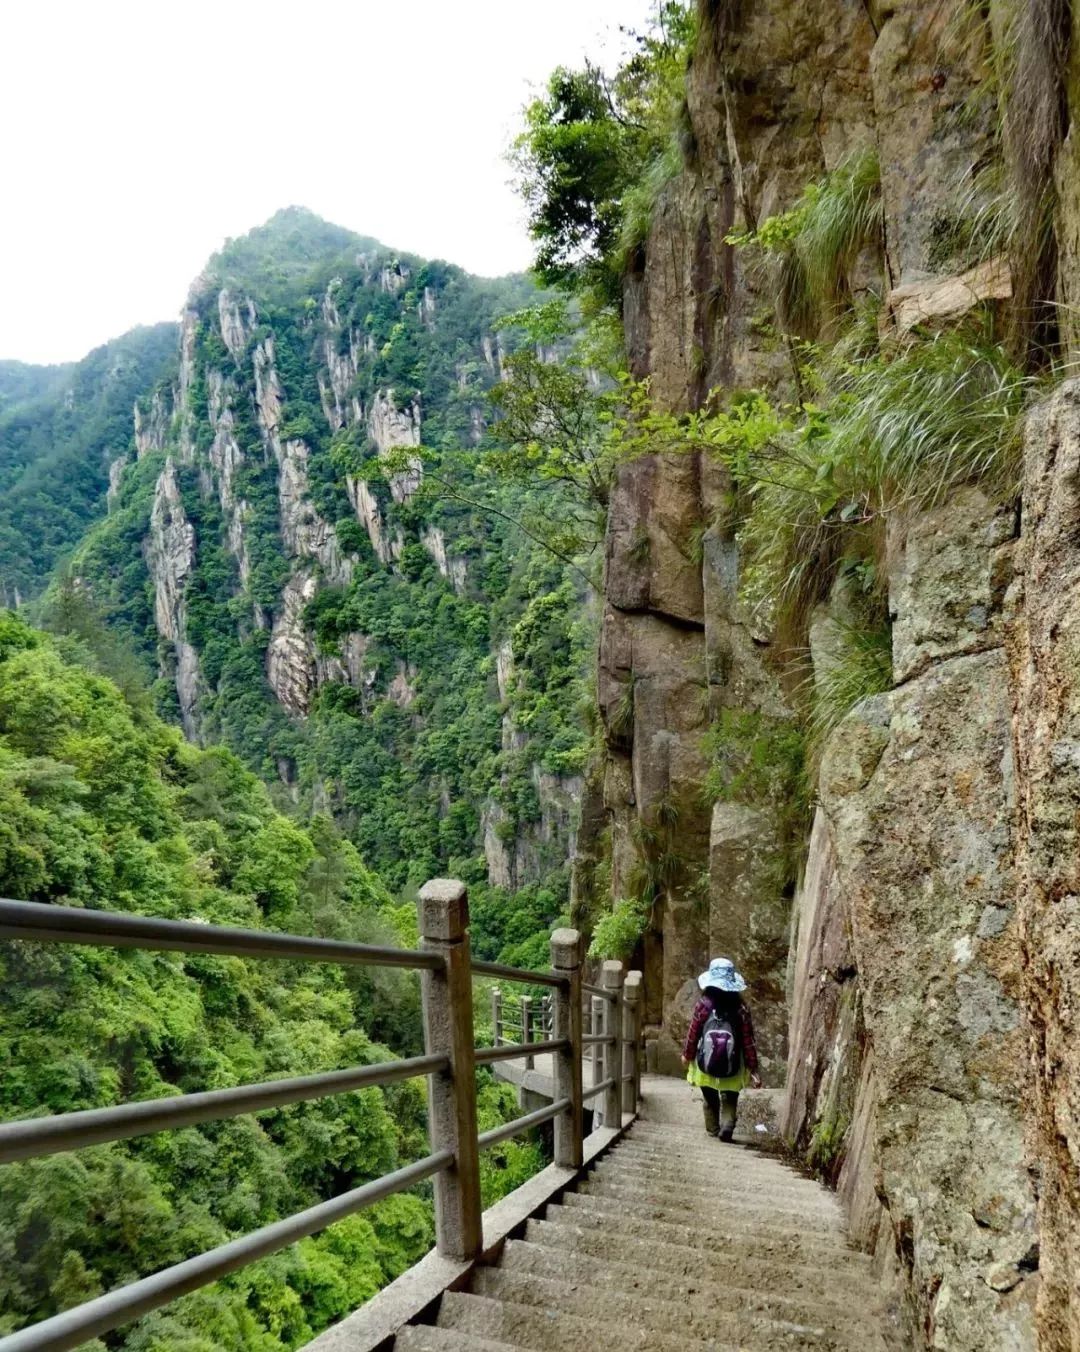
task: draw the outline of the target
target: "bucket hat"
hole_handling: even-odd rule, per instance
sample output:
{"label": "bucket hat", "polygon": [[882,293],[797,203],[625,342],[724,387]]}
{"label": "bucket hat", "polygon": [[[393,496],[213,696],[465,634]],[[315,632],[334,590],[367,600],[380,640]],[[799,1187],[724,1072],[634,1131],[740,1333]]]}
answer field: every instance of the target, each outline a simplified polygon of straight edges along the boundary
{"label": "bucket hat", "polygon": [[719,957],[711,960],[708,970],[702,973],[698,978],[699,987],[703,990],[710,987],[733,993],[741,992],[746,989],[746,982],[736,969],[733,962],[729,958]]}

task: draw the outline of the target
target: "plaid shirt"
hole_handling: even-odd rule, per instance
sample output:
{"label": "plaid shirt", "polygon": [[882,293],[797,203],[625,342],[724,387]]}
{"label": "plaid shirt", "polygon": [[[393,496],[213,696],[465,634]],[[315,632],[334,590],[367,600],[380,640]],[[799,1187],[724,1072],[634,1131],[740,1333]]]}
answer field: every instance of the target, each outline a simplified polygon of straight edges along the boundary
{"label": "plaid shirt", "polygon": [[[699,1040],[706,1021],[713,1010],[713,1004],[708,996],[702,996],[695,1005],[684,1046],[683,1057],[688,1061],[693,1060],[696,1055]],[[738,1008],[738,1023],[744,1061],[747,1068],[751,1073],[757,1073],[758,1061],[751,1014],[748,1006],[740,1001]]]}

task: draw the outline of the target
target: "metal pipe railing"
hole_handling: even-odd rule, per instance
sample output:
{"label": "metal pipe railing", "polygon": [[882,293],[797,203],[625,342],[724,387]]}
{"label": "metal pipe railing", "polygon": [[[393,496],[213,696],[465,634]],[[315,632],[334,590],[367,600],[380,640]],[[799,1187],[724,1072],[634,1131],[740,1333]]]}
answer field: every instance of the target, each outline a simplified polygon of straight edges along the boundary
{"label": "metal pipe railing", "polygon": [[567,1097],[554,1102],[550,1105],[483,1133],[478,1137],[479,1149],[484,1150],[512,1137],[523,1133],[557,1117],[571,1107],[571,1100]]}
{"label": "metal pipe railing", "polygon": [[523,1044],[504,1044],[499,1046],[475,1049],[474,1059],[477,1065],[481,1065],[524,1058],[546,1053],[563,1051],[570,1045],[567,1039],[553,1039],[542,1042]]}
{"label": "metal pipe railing", "polygon": [[271,958],[435,970],[443,961],[436,953],[379,946],[186,921],[177,921],[57,905],[0,899],[0,938],[175,951],[261,959]]}
{"label": "metal pipe railing", "polygon": [[108,1293],[0,1340],[2,1352],[68,1352],[81,1344],[216,1280],[239,1268],[279,1250],[393,1194],[443,1171],[454,1161],[451,1152],[441,1151],[349,1192],[180,1263]]}
{"label": "metal pipe railing", "polygon": [[0,1164],[66,1151],[278,1107],[295,1102],[313,1100],[370,1087],[376,1087],[445,1070],[449,1063],[447,1056],[423,1056],[404,1060],[219,1090],[195,1093],[0,1124]]}
{"label": "metal pipe railing", "polygon": [[544,973],[540,973],[492,962],[474,960],[470,963],[473,975],[492,976],[534,985],[542,985],[558,989],[563,987],[566,983],[564,978]]}
{"label": "metal pipe railing", "polygon": [[[0,938],[219,955],[411,968],[421,970],[426,1055],[398,1061],[0,1124],[0,1164],[270,1109],[424,1075],[428,1076],[430,1154],[423,1160],[1,1339],[0,1352],[65,1352],[411,1185],[434,1176],[437,1248],[444,1257],[473,1261],[482,1249],[478,1152],[553,1120],[555,1163],[577,1169],[583,1163],[582,1112],[584,1101],[605,1093],[605,1121],[626,1082],[624,1104],[637,1101],[640,1061],[640,1008],[624,1023],[620,1016],[621,964],[604,964],[605,989],[581,983],[580,935],[564,928],[553,933],[551,974],[470,960],[467,895],[462,883],[434,879],[420,890],[420,950],[409,950],[54,905],[0,900]],[[527,1065],[538,1053],[552,1056],[554,1103],[481,1134],[476,1124],[475,1067],[524,1058]],[[553,990],[542,1000],[521,999],[523,1043],[502,1046],[502,994],[492,993],[496,1047],[474,1048],[472,976],[490,975]],[[587,1045],[595,1059],[604,1051],[604,1080],[583,1091],[582,1056]],[[604,1031],[583,1035],[582,991],[590,992],[590,1023]]]}

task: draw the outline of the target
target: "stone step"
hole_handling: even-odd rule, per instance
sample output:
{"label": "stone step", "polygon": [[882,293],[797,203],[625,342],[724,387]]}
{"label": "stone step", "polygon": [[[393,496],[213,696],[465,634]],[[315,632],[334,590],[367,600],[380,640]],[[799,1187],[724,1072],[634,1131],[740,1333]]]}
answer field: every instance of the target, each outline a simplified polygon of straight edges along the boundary
{"label": "stone step", "polygon": [[440,1326],[481,1338],[486,1338],[541,1352],[580,1352],[601,1342],[648,1352],[734,1352],[730,1345],[726,1348],[681,1334],[671,1335],[630,1323],[630,1317],[616,1325],[599,1315],[566,1314],[561,1308],[494,1299],[481,1295],[447,1292],[442,1298],[438,1319]]}
{"label": "stone step", "polygon": [[834,1236],[839,1245],[845,1242],[841,1226],[833,1215],[821,1215],[786,1206],[757,1205],[751,1198],[749,1202],[732,1201],[728,1198],[712,1198],[703,1193],[687,1199],[671,1194],[660,1181],[654,1187],[640,1188],[619,1183],[617,1179],[583,1179],[575,1192],[566,1192],[562,1198],[565,1206],[569,1198],[579,1198],[581,1202],[569,1202],[570,1206],[584,1205],[585,1199],[601,1204],[609,1210],[626,1210],[629,1214],[650,1215],[657,1221],[672,1221],[677,1225],[717,1225],[742,1229],[752,1225],[773,1226],[812,1234],[820,1238]]}
{"label": "stone step", "polygon": [[518,1352],[521,1346],[482,1338],[450,1328],[428,1325],[406,1325],[397,1332],[393,1346],[393,1352]]}
{"label": "stone step", "polygon": [[727,1342],[741,1346],[768,1346],[779,1339],[788,1348],[832,1348],[863,1349],[867,1330],[812,1318],[780,1319],[740,1307],[736,1301],[729,1301],[723,1311],[696,1309],[643,1288],[631,1296],[625,1292],[595,1284],[583,1276],[572,1282],[539,1277],[532,1273],[482,1267],[474,1275],[471,1292],[509,1303],[532,1305],[602,1322],[605,1329],[628,1319],[635,1326],[683,1338],[684,1345],[692,1339],[707,1345],[720,1331]]}
{"label": "stone step", "polygon": [[658,1232],[689,1232],[711,1245],[735,1242],[748,1231],[770,1238],[780,1238],[792,1235],[802,1236],[825,1254],[844,1254],[853,1252],[842,1233],[831,1226],[809,1229],[798,1220],[792,1221],[786,1212],[736,1209],[722,1211],[715,1207],[702,1206],[697,1215],[688,1214],[687,1208],[660,1205],[592,1192],[577,1192],[563,1194],[562,1207],[570,1211],[590,1213],[603,1218],[632,1218],[636,1223],[656,1225]]}
{"label": "stone step", "polygon": [[[511,1240],[505,1245],[499,1270],[532,1274],[536,1277],[571,1284],[584,1282],[617,1290],[628,1302],[657,1294],[658,1276],[656,1272],[606,1258],[595,1258],[573,1251],[564,1251],[524,1240]],[[770,1315],[775,1319],[792,1321],[797,1317],[824,1324],[874,1319],[880,1302],[876,1295],[874,1303],[854,1303],[848,1294],[834,1295],[829,1289],[790,1295],[765,1287],[740,1287],[725,1280],[724,1289],[730,1292],[733,1306]],[[694,1277],[682,1277],[666,1271],[658,1278],[664,1300],[678,1301],[693,1313],[708,1316],[716,1313],[716,1295],[709,1284],[702,1281],[700,1269]],[[869,1325],[868,1336],[876,1326]]]}
{"label": "stone step", "polygon": [[748,1161],[749,1153],[736,1146],[712,1140],[704,1150],[692,1153],[673,1151],[666,1154],[614,1149],[593,1167],[656,1172],[674,1176],[730,1178],[733,1182],[742,1181],[747,1184],[769,1184],[817,1194],[827,1194],[827,1190],[817,1181],[799,1174],[775,1160],[763,1165],[759,1160]]}
{"label": "stone step", "polygon": [[724,1206],[732,1210],[742,1207],[752,1207],[781,1210],[785,1213],[815,1219],[826,1225],[839,1229],[843,1227],[843,1212],[835,1198],[825,1193],[795,1193],[765,1186],[747,1189],[722,1186],[719,1182],[709,1183],[702,1181],[692,1184],[653,1172],[642,1174],[614,1168],[594,1171],[581,1182],[586,1190],[614,1189],[696,1209],[701,1205]]}
{"label": "stone step", "polygon": [[673,1142],[663,1146],[647,1145],[629,1140],[615,1146],[604,1158],[651,1162],[657,1165],[688,1163],[713,1167],[719,1158],[727,1167],[750,1176],[766,1176],[786,1179],[791,1182],[819,1187],[815,1180],[800,1172],[783,1159],[743,1147],[737,1142],[727,1143],[702,1133],[700,1140],[691,1143]]}
{"label": "stone step", "polygon": [[605,1160],[592,1169],[592,1178],[617,1178],[636,1183],[658,1183],[665,1187],[678,1187],[697,1195],[715,1195],[719,1192],[728,1192],[735,1197],[739,1195],[776,1198],[778,1202],[792,1202],[811,1210],[817,1210],[841,1217],[842,1213],[836,1198],[817,1183],[794,1181],[783,1174],[748,1176],[716,1169],[686,1167],[660,1168],[635,1161]]}
{"label": "stone step", "polygon": [[710,1235],[693,1226],[680,1226],[629,1216],[618,1217],[596,1213],[579,1207],[548,1205],[545,1219],[550,1223],[606,1234],[614,1251],[628,1239],[656,1242],[692,1249],[701,1255],[700,1261],[722,1263],[731,1254],[808,1267],[825,1262],[831,1265],[841,1264],[855,1271],[869,1270],[872,1264],[870,1256],[853,1250],[821,1245],[815,1238],[804,1235],[794,1228],[782,1233],[748,1225],[739,1231]]}
{"label": "stone step", "polygon": [[[851,1263],[833,1264],[825,1272],[820,1265],[806,1266],[778,1258],[766,1249],[751,1254],[744,1250],[748,1241],[740,1242],[739,1251],[717,1255],[715,1267],[719,1284],[755,1288],[760,1287],[784,1293],[808,1292],[812,1297],[827,1282],[833,1291],[854,1299],[873,1299],[878,1289],[868,1272]],[[528,1220],[524,1237],[531,1242],[603,1259],[612,1258],[658,1276],[671,1274],[702,1280],[702,1259],[700,1250],[654,1239],[620,1238],[616,1248],[608,1231],[554,1221]]]}

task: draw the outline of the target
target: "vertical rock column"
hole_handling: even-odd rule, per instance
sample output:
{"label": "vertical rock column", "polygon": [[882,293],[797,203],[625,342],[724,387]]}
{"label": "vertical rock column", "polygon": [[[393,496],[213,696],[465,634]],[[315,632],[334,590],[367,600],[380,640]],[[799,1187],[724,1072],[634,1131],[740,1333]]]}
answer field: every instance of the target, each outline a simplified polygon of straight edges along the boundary
{"label": "vertical rock column", "polygon": [[1039,1161],[1040,1282],[1039,1311],[1041,1345],[1050,1348],[1080,1347],[1080,537],[1080,381],[1069,381],[1029,419],[1025,438],[1024,507],[1019,570],[1022,590],[1009,637],[1018,798],[1016,847],[1024,995],[1031,1028],[1035,1082],[1025,1076],[1022,1092],[1033,1108],[1032,1146]]}

